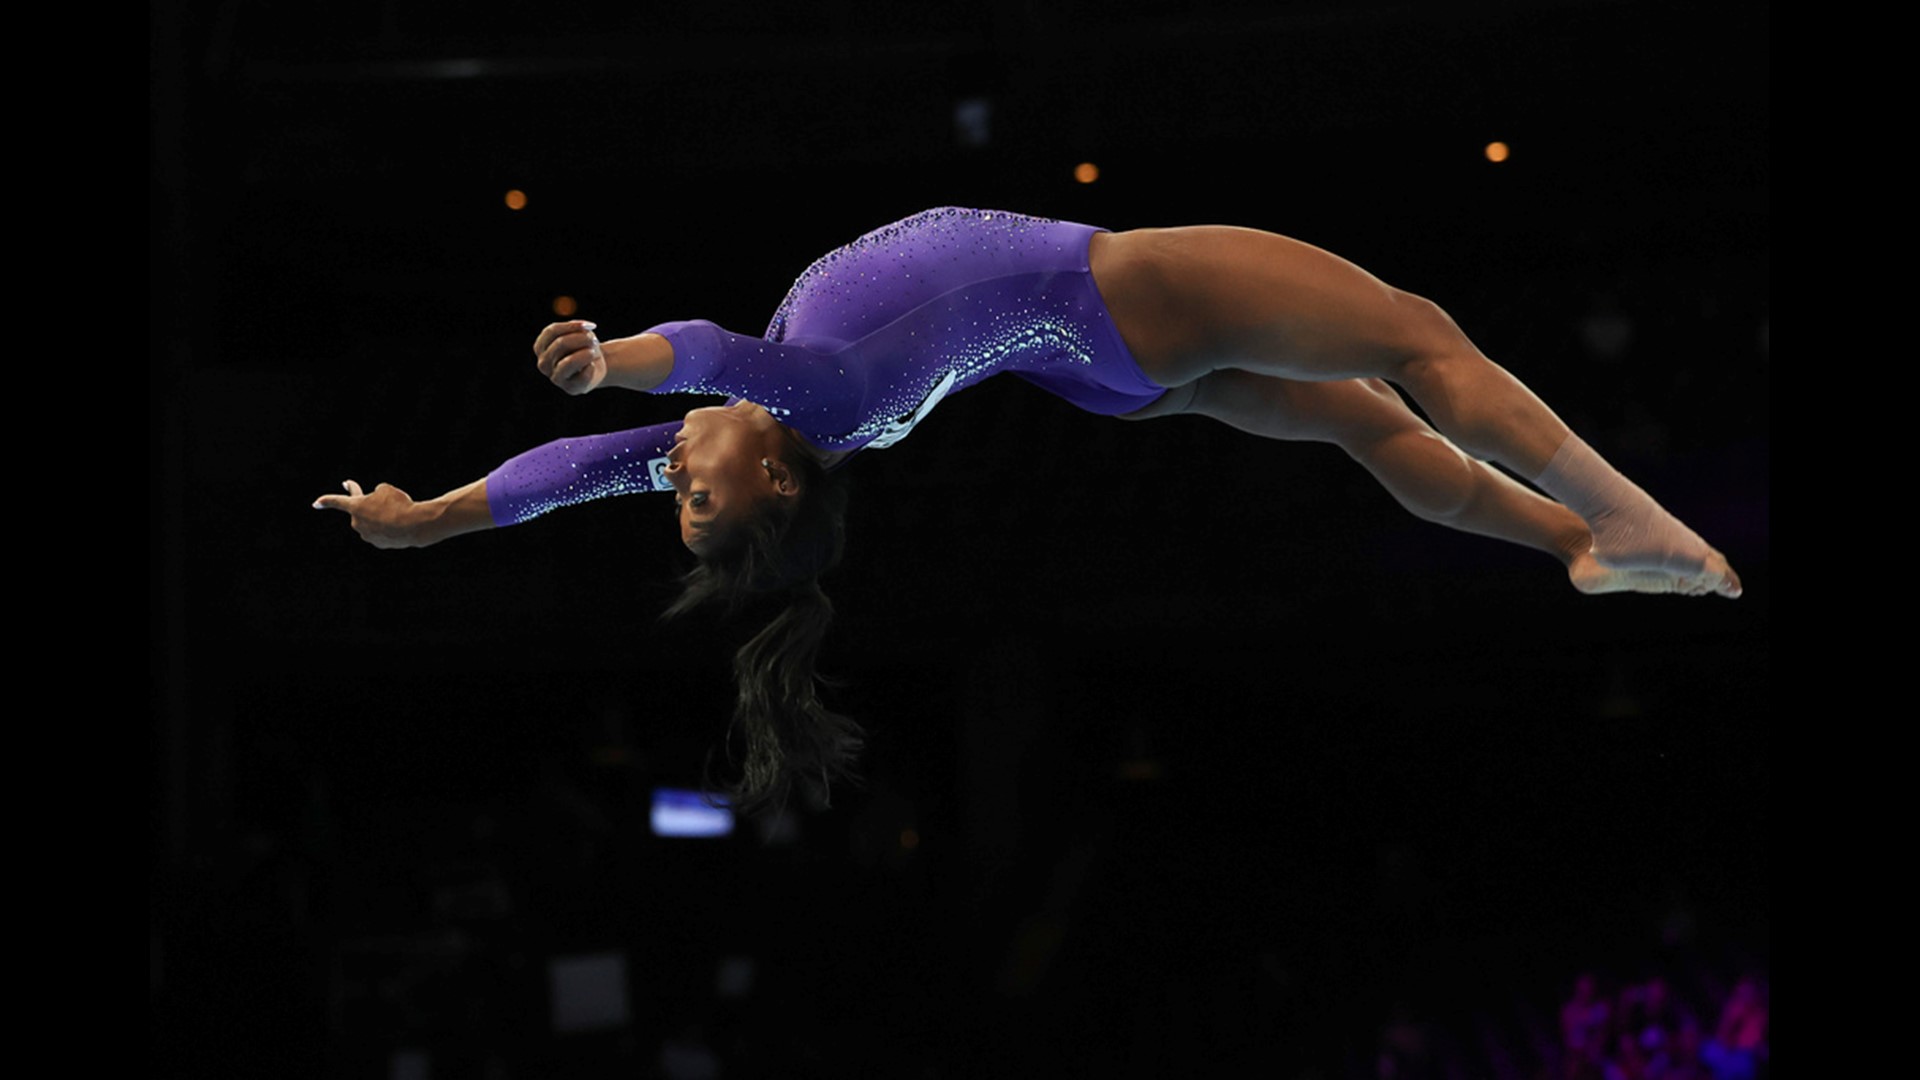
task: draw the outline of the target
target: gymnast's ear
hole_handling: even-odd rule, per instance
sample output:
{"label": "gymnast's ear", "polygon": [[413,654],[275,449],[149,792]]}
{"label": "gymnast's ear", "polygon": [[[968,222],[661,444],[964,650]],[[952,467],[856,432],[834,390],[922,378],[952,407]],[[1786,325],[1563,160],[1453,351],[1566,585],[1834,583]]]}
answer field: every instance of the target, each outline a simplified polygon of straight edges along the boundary
{"label": "gymnast's ear", "polygon": [[801,494],[802,486],[800,478],[786,462],[776,458],[763,458],[761,464],[767,471],[776,493],[782,496],[796,496]]}

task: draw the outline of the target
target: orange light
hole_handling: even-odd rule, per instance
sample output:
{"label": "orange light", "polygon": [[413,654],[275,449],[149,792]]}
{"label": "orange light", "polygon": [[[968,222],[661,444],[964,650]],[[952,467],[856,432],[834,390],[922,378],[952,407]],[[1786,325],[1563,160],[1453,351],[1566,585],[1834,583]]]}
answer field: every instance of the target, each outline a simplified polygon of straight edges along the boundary
{"label": "orange light", "polygon": [[1484,152],[1486,159],[1491,162],[1497,163],[1506,161],[1510,155],[1510,149],[1506,143],[1497,141],[1489,143],[1485,148]]}
{"label": "orange light", "polygon": [[552,311],[557,315],[563,318],[572,317],[578,309],[577,301],[570,295],[558,295],[552,301]]}
{"label": "orange light", "polygon": [[900,835],[900,844],[903,849],[912,850],[917,847],[920,838],[916,830],[909,828],[903,830]]}
{"label": "orange light", "polygon": [[512,210],[522,210],[527,204],[528,200],[526,194],[518,189],[510,189],[504,196],[505,205]]}
{"label": "orange light", "polygon": [[1077,181],[1083,184],[1091,184],[1099,178],[1099,168],[1091,162],[1083,162],[1075,167],[1074,176]]}

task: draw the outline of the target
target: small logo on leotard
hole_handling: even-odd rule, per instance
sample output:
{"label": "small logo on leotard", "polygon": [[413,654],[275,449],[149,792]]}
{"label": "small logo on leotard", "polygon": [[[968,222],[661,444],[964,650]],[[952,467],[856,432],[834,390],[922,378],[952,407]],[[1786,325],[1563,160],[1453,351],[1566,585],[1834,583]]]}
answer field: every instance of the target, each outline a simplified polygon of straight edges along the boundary
{"label": "small logo on leotard", "polygon": [[659,457],[648,460],[648,471],[653,489],[657,491],[671,490],[672,485],[667,476],[667,470],[670,464],[670,459],[666,457]]}

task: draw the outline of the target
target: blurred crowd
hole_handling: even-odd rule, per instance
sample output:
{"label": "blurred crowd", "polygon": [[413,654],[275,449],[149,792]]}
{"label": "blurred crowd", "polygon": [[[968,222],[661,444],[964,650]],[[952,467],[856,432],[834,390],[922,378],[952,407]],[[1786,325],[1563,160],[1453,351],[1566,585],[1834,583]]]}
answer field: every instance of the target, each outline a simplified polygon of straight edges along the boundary
{"label": "blurred crowd", "polygon": [[1753,976],[1741,977],[1724,995],[1710,1024],[1677,996],[1662,976],[1628,984],[1609,994],[1598,976],[1585,972],[1576,979],[1570,995],[1560,1009],[1561,1067],[1556,1074],[1564,1080],[1754,1080],[1768,1074],[1769,994],[1764,979]]}
{"label": "blurred crowd", "polygon": [[1424,1020],[1402,1007],[1382,1029],[1371,1070],[1354,1070],[1349,1074],[1379,1080],[1467,1080],[1486,1076],[1499,1080],[1763,1080],[1770,1075],[1768,982],[1764,976],[1749,975],[1732,981],[1698,971],[1688,974],[1689,993],[1679,993],[1663,974],[1615,985],[1591,971],[1577,976],[1558,1012],[1557,1031],[1542,1011],[1516,1001],[1511,1012],[1498,1016],[1477,1010],[1476,1022],[1467,1028]]}

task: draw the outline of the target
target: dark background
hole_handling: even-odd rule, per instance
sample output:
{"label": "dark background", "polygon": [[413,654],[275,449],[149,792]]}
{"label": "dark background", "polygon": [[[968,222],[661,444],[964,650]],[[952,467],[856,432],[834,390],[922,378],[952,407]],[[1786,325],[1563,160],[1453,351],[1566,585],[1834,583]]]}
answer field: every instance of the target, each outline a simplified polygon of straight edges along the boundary
{"label": "dark background", "polygon": [[[424,1054],[433,1077],[661,1076],[661,1045],[704,1042],[732,1076],[1372,1075],[1386,1025],[1423,1031],[1431,1067],[1545,1069],[1558,1005],[1576,972],[1672,976],[1710,1023],[1718,986],[1768,962],[1769,19],[1765,8],[1622,3],[1148,3],[548,5],[306,0],[151,7],[151,1040],[155,1070],[171,1075],[400,1076]],[[811,258],[895,217],[944,204],[996,207],[1120,228],[1217,222],[1268,228],[1324,246],[1440,303],[1595,445],[1727,553],[1748,584],[1741,601],[1576,596],[1550,558],[1413,521],[1335,449],[1254,440],[1194,416],[1123,425],[1001,379],[949,400],[903,444],[856,461],[848,562],[827,584],[840,612],[822,667],[845,682],[832,699],[869,727],[868,784],[721,841],[662,841],[647,829],[652,788],[696,783],[729,709],[727,626],[657,623],[684,559],[662,498],[620,499],[423,551],[377,552],[307,503],[349,477],[435,495],[546,439],[670,420],[699,399],[560,395],[536,375],[527,346],[563,293],[610,335],[689,317],[755,333]],[[624,958],[630,1020],[606,1032],[554,1034],[548,962],[597,952]],[[956,103],[990,102],[987,144],[960,137]],[[753,975],[735,997],[715,989],[724,958]]]}

